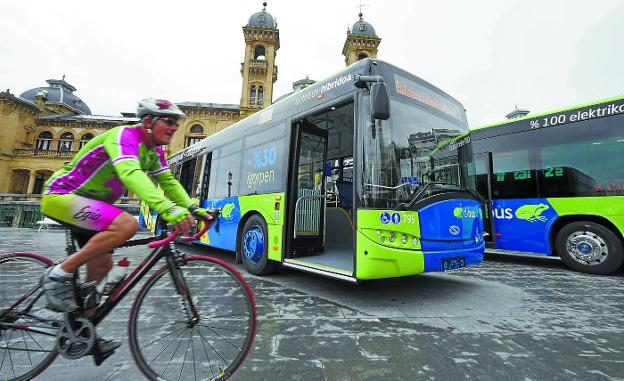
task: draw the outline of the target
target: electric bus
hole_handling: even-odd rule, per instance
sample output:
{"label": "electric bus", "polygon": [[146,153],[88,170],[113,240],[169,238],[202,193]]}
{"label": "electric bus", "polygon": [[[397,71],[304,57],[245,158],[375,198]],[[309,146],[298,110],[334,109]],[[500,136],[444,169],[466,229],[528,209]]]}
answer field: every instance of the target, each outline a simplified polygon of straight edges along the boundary
{"label": "electric bus", "polygon": [[[232,251],[251,274],[269,274],[279,265],[352,282],[363,280],[406,276],[425,272],[453,270],[479,264],[482,260],[484,250],[482,214],[478,197],[458,184],[429,181],[426,174],[431,171],[428,155],[440,142],[468,131],[465,110],[460,103],[436,87],[411,74],[380,60],[363,59],[326,79],[303,88],[227,128],[171,156],[169,163],[177,178],[202,207],[221,209],[221,218],[197,243]],[[153,216],[145,206],[141,218],[153,227]]]}
{"label": "electric bus", "polygon": [[488,251],[519,252],[559,256],[569,267],[578,271],[600,274],[612,273],[620,268],[624,260],[623,242],[624,222],[624,96],[503,122],[471,130],[466,143],[455,147],[466,166],[462,172],[466,174],[466,181],[486,199],[485,230]]}

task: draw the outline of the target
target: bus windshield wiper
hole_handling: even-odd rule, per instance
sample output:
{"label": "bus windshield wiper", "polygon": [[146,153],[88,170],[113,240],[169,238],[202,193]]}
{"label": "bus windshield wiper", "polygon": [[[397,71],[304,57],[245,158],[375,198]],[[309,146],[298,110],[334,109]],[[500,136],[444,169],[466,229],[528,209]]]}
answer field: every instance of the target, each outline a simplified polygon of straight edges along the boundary
{"label": "bus windshield wiper", "polygon": [[[480,201],[483,201],[483,198],[475,192],[468,189],[452,183],[444,182],[429,182],[417,192],[411,200],[407,203],[399,203],[395,209],[396,210],[407,210],[411,208],[414,204],[428,196],[432,196],[433,194],[437,194],[451,192],[464,192],[468,193]],[[432,191],[433,186],[441,186],[437,189]]]}

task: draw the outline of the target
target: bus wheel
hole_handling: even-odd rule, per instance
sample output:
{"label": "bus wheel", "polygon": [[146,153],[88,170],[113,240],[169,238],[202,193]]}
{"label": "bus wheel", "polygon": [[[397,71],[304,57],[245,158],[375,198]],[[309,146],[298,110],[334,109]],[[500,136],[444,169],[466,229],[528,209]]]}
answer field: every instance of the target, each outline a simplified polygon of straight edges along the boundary
{"label": "bus wheel", "polygon": [[617,271],[621,266],[624,261],[623,245],[618,236],[609,229],[602,225],[588,221],[580,221],[567,224],[558,232],[555,243],[557,252],[565,264],[569,267],[577,271],[596,274],[608,274]]}
{"label": "bus wheel", "polygon": [[268,239],[266,223],[260,215],[252,215],[246,222],[241,233],[239,246],[240,254],[243,264],[249,273],[256,275],[264,275],[272,273],[276,268],[278,263],[268,259]]}

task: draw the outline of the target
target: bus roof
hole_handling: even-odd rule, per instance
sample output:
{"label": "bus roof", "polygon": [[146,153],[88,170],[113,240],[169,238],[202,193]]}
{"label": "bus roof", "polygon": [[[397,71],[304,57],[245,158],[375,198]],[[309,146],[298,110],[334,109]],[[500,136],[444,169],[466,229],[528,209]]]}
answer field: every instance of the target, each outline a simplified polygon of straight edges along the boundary
{"label": "bus roof", "polygon": [[561,108],[537,114],[533,114],[520,118],[507,120],[499,122],[476,127],[470,130],[473,131],[499,126],[506,125],[514,123],[526,121],[532,119],[549,115],[573,110],[605,103],[621,100],[624,100],[624,95],[619,95],[621,96],[617,96],[583,104]]}
{"label": "bus roof", "polygon": [[[282,121],[309,111],[349,93],[354,93],[358,90],[354,85],[355,74],[374,75],[388,73],[401,74],[421,86],[425,87],[430,91],[450,102],[463,113],[465,110],[462,104],[437,87],[395,66],[385,62],[368,58],[358,61],[347,67],[313,84],[281,98],[276,102],[206,138],[172,155],[169,159],[172,163],[183,161],[208,147],[215,148],[238,139],[242,139],[250,134],[250,129],[253,125],[255,131],[261,131],[277,124],[274,121]],[[387,84],[391,93],[396,94],[396,88],[391,84]],[[465,122],[465,114],[463,116]]]}

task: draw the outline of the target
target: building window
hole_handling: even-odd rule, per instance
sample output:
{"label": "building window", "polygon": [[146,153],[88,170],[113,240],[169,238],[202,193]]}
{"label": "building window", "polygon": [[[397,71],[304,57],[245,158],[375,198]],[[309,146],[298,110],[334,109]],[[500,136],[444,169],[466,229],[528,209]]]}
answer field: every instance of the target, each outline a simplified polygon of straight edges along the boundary
{"label": "building window", "polygon": [[259,86],[258,91],[258,96],[257,103],[258,105],[262,105],[263,104],[263,100],[264,94],[263,86]]}
{"label": "building window", "polygon": [[52,133],[48,131],[47,131],[40,133],[37,139],[36,144],[36,149],[37,151],[41,151],[50,150],[52,138],[53,138]]}
{"label": "building window", "polygon": [[194,124],[190,129],[190,133],[193,134],[203,134],[204,132],[204,130],[202,126],[198,124]]}
{"label": "building window", "polygon": [[58,151],[64,152],[68,152],[71,151],[72,146],[74,138],[73,134],[69,132],[66,132],[61,135],[59,142]]}
{"label": "building window", "polygon": [[189,136],[187,139],[186,147],[187,145],[187,147],[200,141],[204,138],[200,137],[197,137]]}
{"label": "building window", "polygon": [[358,60],[361,60],[369,57],[367,55],[366,53],[360,53],[358,56]]}
{"label": "building window", "polygon": [[264,94],[264,90],[262,85],[258,85],[257,88],[255,84],[251,86],[249,104],[253,106],[253,105],[257,105],[261,106],[263,103]]}
{"label": "building window", "polygon": [[257,45],[254,50],[254,59],[257,60],[264,60],[266,59],[265,54],[265,47],[261,45]]}
{"label": "building window", "polygon": [[204,132],[204,128],[200,125],[199,124],[195,124],[190,128],[189,133],[186,140],[186,145],[187,147],[200,141],[204,138],[205,138]]}
{"label": "building window", "polygon": [[87,133],[81,137],[80,144],[80,148],[81,148],[85,145],[92,139],[93,139],[94,135],[90,133]]}
{"label": "building window", "polygon": [[31,194],[41,194],[42,192],[45,181],[45,175],[42,173],[37,173],[35,177],[33,190]]}
{"label": "building window", "polygon": [[252,84],[250,92],[249,104],[251,105],[255,105],[256,103],[256,93],[257,95],[256,86]]}

